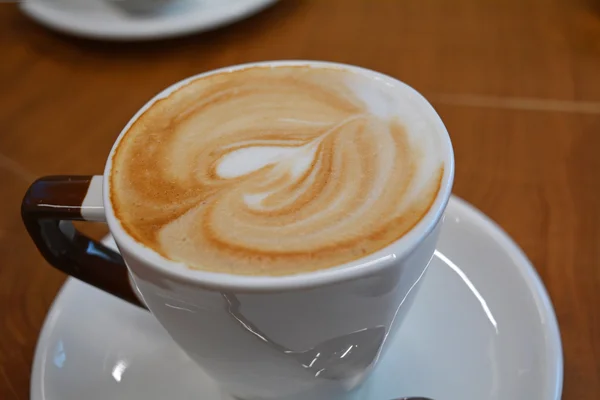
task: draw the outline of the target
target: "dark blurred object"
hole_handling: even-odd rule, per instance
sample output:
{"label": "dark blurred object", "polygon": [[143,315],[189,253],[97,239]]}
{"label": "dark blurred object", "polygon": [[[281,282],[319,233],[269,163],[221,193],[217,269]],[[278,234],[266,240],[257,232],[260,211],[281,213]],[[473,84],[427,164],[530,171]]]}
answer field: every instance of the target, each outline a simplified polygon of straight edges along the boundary
{"label": "dark blurred object", "polygon": [[131,15],[138,15],[142,16],[149,15],[158,14],[162,12],[163,8],[171,3],[177,2],[179,0],[104,0]]}

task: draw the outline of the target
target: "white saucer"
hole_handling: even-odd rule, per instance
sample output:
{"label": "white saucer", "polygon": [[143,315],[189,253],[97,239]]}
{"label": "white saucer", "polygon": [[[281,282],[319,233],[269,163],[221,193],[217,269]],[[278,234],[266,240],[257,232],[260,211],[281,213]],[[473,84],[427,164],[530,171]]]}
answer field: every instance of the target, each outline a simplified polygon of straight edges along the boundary
{"label": "white saucer", "polygon": [[[559,331],[551,303],[540,279],[523,253],[501,229],[473,207],[454,197],[449,204],[437,252],[418,297],[399,334],[367,382],[348,398],[355,400],[388,400],[400,396],[419,395],[441,400],[557,400],[561,397],[563,365]],[[31,400],[104,400],[108,399],[151,400],[177,399],[230,400],[171,340],[151,315],[78,281],[71,279],[65,284],[49,312],[36,349],[31,386]]]}
{"label": "white saucer", "polygon": [[127,13],[122,6],[118,6],[120,0],[25,0],[19,4],[23,12],[33,19],[49,28],[72,35],[96,39],[115,40],[143,40],[167,38],[205,31],[248,17],[275,2],[277,0],[173,0],[154,14]]}

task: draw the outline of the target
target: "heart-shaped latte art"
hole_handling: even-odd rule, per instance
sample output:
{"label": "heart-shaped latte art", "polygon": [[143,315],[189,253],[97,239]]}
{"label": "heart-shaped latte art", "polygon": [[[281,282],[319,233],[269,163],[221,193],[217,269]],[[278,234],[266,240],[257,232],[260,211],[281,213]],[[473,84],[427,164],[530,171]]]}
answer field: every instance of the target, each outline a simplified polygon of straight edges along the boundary
{"label": "heart-shaped latte art", "polygon": [[159,100],[140,116],[121,141],[114,156],[111,178],[111,202],[121,224],[134,238],[167,258],[184,263],[192,268],[246,275],[284,275],[321,269],[343,264],[373,253],[398,240],[420,221],[431,207],[440,188],[444,167],[442,160],[428,161],[427,148],[412,136],[401,120],[393,115],[377,115],[347,84],[349,72],[323,68],[282,67],[272,68],[256,67],[197,79]]}

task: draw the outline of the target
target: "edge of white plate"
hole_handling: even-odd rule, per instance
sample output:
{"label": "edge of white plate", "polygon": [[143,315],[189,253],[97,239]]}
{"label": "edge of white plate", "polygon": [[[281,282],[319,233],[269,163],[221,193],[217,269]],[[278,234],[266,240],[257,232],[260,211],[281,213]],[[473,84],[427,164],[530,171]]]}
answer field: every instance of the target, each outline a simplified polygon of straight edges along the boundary
{"label": "edge of white plate", "polygon": [[547,349],[549,360],[554,361],[554,365],[548,364],[546,375],[554,378],[554,400],[560,400],[562,396],[564,373],[564,363],[561,337],[558,323],[554,308],[546,288],[536,269],[523,251],[502,227],[473,205],[458,197],[453,195],[448,205],[471,217],[472,222],[487,232],[511,255],[518,270],[528,287],[547,329],[545,329]]}
{"label": "edge of white plate", "polygon": [[173,20],[167,23],[161,21],[138,24],[131,24],[131,28],[111,30],[88,24],[75,20],[68,22],[68,14],[62,11],[54,9],[39,0],[28,0],[19,3],[19,7],[24,14],[41,25],[64,34],[96,40],[121,41],[139,41],[167,39],[199,33],[211,30],[234,23],[258,13],[272,5],[279,0],[250,0],[234,4],[229,11],[198,18],[192,22],[182,17],[180,21]]}
{"label": "edge of white plate", "polygon": [[[546,349],[550,360],[553,360],[554,364],[549,364],[546,374],[554,383],[554,400],[560,400],[562,395],[563,381],[563,353],[560,333],[555,311],[547,291],[539,275],[523,251],[498,224],[472,205],[459,197],[452,195],[448,204],[448,208],[456,208],[458,213],[469,216],[473,223],[485,230],[498,241],[501,246],[512,256],[519,272],[527,284],[529,290],[546,325]],[[50,307],[42,327],[38,341],[35,348],[30,387],[30,400],[46,400],[38,395],[42,392],[41,383],[42,385],[41,367],[44,360],[41,349],[47,347],[47,343],[52,332],[52,327],[60,312],[56,307],[64,293],[67,286],[72,278],[68,278],[58,292]],[[106,243],[111,240],[109,235],[102,240]]]}

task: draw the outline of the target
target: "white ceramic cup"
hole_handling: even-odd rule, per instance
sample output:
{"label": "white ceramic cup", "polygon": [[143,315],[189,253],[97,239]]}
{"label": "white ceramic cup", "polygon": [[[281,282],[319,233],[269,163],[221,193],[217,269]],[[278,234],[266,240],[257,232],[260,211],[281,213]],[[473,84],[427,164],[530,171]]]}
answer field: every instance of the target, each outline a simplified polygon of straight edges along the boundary
{"label": "white ceramic cup", "polygon": [[[245,276],[206,272],[182,268],[140,244],[126,233],[115,216],[110,199],[110,180],[102,177],[46,177],[35,182],[25,197],[22,208],[24,222],[41,252],[51,264],[65,272],[133,303],[139,302],[126,281],[129,274],[141,300],[183,350],[220,384],[224,391],[240,399],[332,399],[341,397],[361,383],[375,364],[408,311],[434,251],[444,211],[451,192],[454,169],[453,151],[447,131],[434,109],[418,92],[401,82],[379,73],[348,65],[309,61],[277,61],[224,68],[189,78],[166,89],[151,100],[133,117],[116,140],[105,167],[104,177],[111,175],[113,154],[118,144],[135,120],[154,103],[190,81],[206,75],[258,65],[280,66],[284,65],[333,66],[358,72],[400,91],[426,116],[430,126],[441,138],[445,168],[440,189],[431,209],[411,231],[387,248],[366,257],[338,267],[283,277]],[[64,221],[75,219],[106,221],[121,253],[122,258],[100,244],[81,235]]]}

